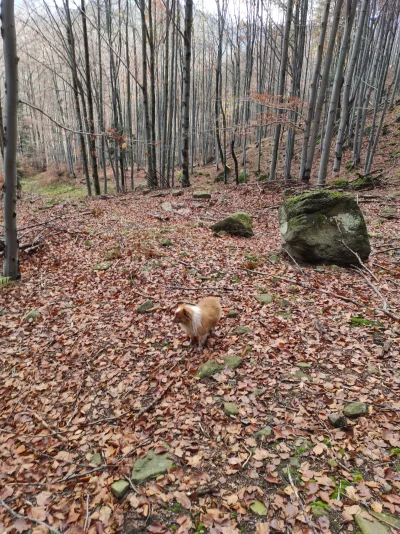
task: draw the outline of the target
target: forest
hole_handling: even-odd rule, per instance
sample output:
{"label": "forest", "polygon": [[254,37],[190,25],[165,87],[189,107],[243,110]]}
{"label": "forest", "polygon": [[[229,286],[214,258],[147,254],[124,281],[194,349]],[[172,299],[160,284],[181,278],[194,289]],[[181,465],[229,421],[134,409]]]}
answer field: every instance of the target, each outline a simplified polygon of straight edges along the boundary
{"label": "forest", "polygon": [[400,172],[400,0],[28,0],[1,0],[0,103],[0,181],[3,206],[0,224],[0,533],[107,534],[395,534],[400,532]]}

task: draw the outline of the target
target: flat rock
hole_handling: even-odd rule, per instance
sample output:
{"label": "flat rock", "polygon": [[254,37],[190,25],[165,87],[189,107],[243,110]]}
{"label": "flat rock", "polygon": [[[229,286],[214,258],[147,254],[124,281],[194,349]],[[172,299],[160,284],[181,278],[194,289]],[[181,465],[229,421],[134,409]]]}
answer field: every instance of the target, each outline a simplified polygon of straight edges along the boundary
{"label": "flat rock", "polygon": [[226,318],[236,318],[239,314],[239,312],[235,310],[233,310],[229,311],[226,315]]}
{"label": "flat rock", "polygon": [[376,518],[389,524],[395,528],[400,530],[400,518],[388,513],[380,513],[371,511],[370,514]]}
{"label": "flat rock", "polygon": [[268,509],[262,502],[256,501],[250,505],[250,510],[256,515],[260,516],[264,516],[268,514]]}
{"label": "flat rock", "polygon": [[183,194],[181,190],[172,190],[171,195],[174,197],[182,196],[182,194]]}
{"label": "flat rock", "polygon": [[251,237],[254,235],[252,227],[252,219],[250,215],[244,212],[237,212],[232,214],[211,226],[211,229],[215,232],[225,231],[228,235],[243,237]]}
{"label": "flat rock", "polygon": [[115,482],[111,485],[111,491],[114,496],[118,499],[120,499],[126,494],[129,489],[130,485],[128,481],[122,479]]}
{"label": "flat rock", "polygon": [[198,378],[209,377],[210,377],[219,372],[223,369],[223,366],[219,364],[214,360],[209,360],[200,367],[195,376]]}
{"label": "flat rock", "polygon": [[294,376],[301,379],[304,378],[308,380],[312,380],[312,377],[308,375],[300,370],[297,370],[294,374]]}
{"label": "flat rock", "polygon": [[211,199],[211,195],[209,192],[203,191],[195,191],[193,194],[193,198],[196,199]]}
{"label": "flat rock", "polygon": [[269,426],[265,426],[254,434],[256,438],[268,437],[272,435],[272,428]]}
{"label": "flat rock", "polygon": [[312,364],[308,362],[298,362],[294,365],[297,367],[302,368],[311,368],[312,366]]}
{"label": "flat rock", "polygon": [[41,313],[36,310],[32,310],[28,312],[27,313],[24,317],[24,321],[29,321],[33,322],[37,319],[41,317]]}
{"label": "flat rock", "polygon": [[372,520],[365,518],[358,514],[355,514],[354,518],[358,526],[361,530],[362,534],[390,534],[389,528],[378,520],[370,516]]}
{"label": "flat rock", "polygon": [[93,265],[93,270],[99,271],[103,271],[107,270],[111,267],[112,263],[108,261],[104,261],[97,264]]}
{"label": "flat rock", "polygon": [[137,312],[140,313],[145,313],[149,310],[155,306],[151,300],[148,300],[144,302],[137,308]]}
{"label": "flat rock", "polygon": [[133,469],[131,478],[134,483],[142,483],[145,481],[165,473],[171,468],[173,467],[173,463],[167,454],[157,454],[152,450],[150,450],[145,457],[138,459],[135,463]]}
{"label": "flat rock", "polygon": [[172,245],[172,241],[171,240],[167,238],[168,239],[165,239],[160,242],[160,246],[163,247],[168,247]]}
{"label": "flat rock", "polygon": [[362,415],[368,414],[368,407],[365,403],[359,402],[352,402],[354,403],[350,403],[344,408],[343,413],[345,416],[351,419],[357,418],[361,416]]}
{"label": "flat rock", "polygon": [[249,327],[243,326],[237,326],[232,332],[233,334],[237,334],[241,335],[247,333],[251,333],[252,331]]}
{"label": "flat rock", "polygon": [[224,359],[224,365],[229,368],[231,369],[235,369],[239,367],[240,366],[242,362],[242,358],[240,356],[236,355],[229,355],[231,356],[226,356]]}
{"label": "flat rock", "polygon": [[169,202],[164,202],[159,206],[166,212],[171,212],[172,210],[172,204]]}
{"label": "flat rock", "polygon": [[333,413],[328,415],[328,420],[331,425],[335,428],[343,428],[347,426],[347,420],[343,413]]}
{"label": "flat rock", "polygon": [[229,416],[238,415],[239,411],[237,405],[233,403],[224,403],[224,408],[223,406],[224,412],[227,416]]}
{"label": "flat rock", "polygon": [[259,294],[261,295],[256,295],[255,298],[258,302],[264,305],[270,304],[273,302],[273,298],[271,295],[267,294]]}
{"label": "flat rock", "polygon": [[353,264],[358,262],[355,252],[364,260],[368,259],[371,249],[367,229],[364,218],[359,206],[351,194],[342,194],[335,191],[318,191],[304,194],[285,200],[279,209],[279,224],[284,249],[288,250],[294,258],[308,262],[323,262],[339,264]]}

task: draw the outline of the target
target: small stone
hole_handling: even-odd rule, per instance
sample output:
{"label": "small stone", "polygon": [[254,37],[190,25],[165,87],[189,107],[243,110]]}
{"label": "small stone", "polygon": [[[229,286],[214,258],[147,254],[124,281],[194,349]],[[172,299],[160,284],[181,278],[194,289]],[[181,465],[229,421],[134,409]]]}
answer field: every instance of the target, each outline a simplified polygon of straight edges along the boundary
{"label": "small stone", "polygon": [[104,261],[97,264],[93,265],[93,270],[99,271],[103,271],[107,270],[111,267],[112,263],[108,261]]}
{"label": "small stone", "polygon": [[158,192],[157,192],[151,195],[152,198],[155,198],[164,197],[168,195],[168,192],[166,191],[160,191]]}
{"label": "small stone", "polygon": [[258,397],[262,395],[266,390],[265,388],[257,388],[253,390],[253,393],[255,397]]}
{"label": "small stone", "polygon": [[269,437],[271,434],[272,436],[272,428],[269,426],[265,426],[265,427],[261,429],[254,434],[256,438]]}
{"label": "small stone", "polygon": [[35,310],[30,310],[24,317],[24,321],[29,321],[33,322],[37,319],[41,317],[41,313]]}
{"label": "small stone", "polygon": [[229,368],[231,369],[235,369],[239,367],[240,366],[242,362],[242,358],[240,356],[236,355],[232,355],[230,356],[226,356],[224,359],[224,365]]}
{"label": "small stone", "polygon": [[328,415],[328,420],[331,425],[335,428],[343,428],[347,426],[347,420],[343,413],[333,413]]}
{"label": "small stone", "polygon": [[111,485],[111,491],[114,496],[118,499],[121,499],[127,492],[130,486],[129,482],[127,482],[127,481],[122,479],[115,482]]}
{"label": "small stone", "polygon": [[259,294],[261,295],[256,295],[255,298],[258,302],[264,305],[269,304],[270,304],[273,302],[273,298],[271,295],[267,294]]}
{"label": "small stone", "polygon": [[257,501],[253,503],[250,506],[251,511],[256,515],[260,516],[264,516],[267,515],[268,511],[267,507],[261,502]]}
{"label": "small stone", "polygon": [[360,417],[362,415],[368,414],[368,407],[365,403],[359,402],[352,402],[354,403],[350,403],[344,408],[343,412],[345,416],[351,419]]}
{"label": "small stone", "polygon": [[172,190],[172,192],[171,193],[173,197],[183,196],[181,195],[183,194],[181,190]]}
{"label": "small stone", "polygon": [[331,266],[329,267],[331,271],[340,271],[340,267],[338,265],[334,264],[331,264],[333,265],[329,265]]}
{"label": "small stone", "polygon": [[330,465],[330,466],[334,468],[338,467],[339,464],[338,463],[335,459],[331,458],[326,462]]}
{"label": "small stone", "polygon": [[382,486],[382,489],[383,493],[388,494],[392,492],[392,487],[389,483],[385,482]]}
{"label": "small stone", "polygon": [[101,454],[97,453],[96,453],[94,454],[93,455],[91,461],[94,465],[98,465],[102,464],[102,459]]}
{"label": "small stone", "polygon": [[172,204],[169,202],[164,202],[160,205],[163,210],[167,212],[171,212],[172,210]]}
{"label": "small stone", "polygon": [[219,372],[223,369],[223,366],[219,364],[215,361],[213,360],[209,360],[201,366],[196,374],[196,378],[210,377]]}
{"label": "small stone", "polygon": [[299,292],[297,291],[299,291],[297,287],[293,285],[290,285],[288,289],[289,293],[294,294]]}
{"label": "small stone", "polygon": [[294,365],[296,365],[296,367],[303,368],[311,368],[312,366],[312,364],[308,362],[298,362]]}
{"label": "small stone", "polygon": [[165,239],[161,241],[160,244],[161,247],[168,247],[172,245],[172,243],[170,239]]}
{"label": "small stone", "polygon": [[252,227],[252,216],[244,212],[237,212],[230,215],[224,219],[217,222],[210,227],[214,232],[218,232],[222,230],[226,231],[229,235],[243,237],[251,237],[254,235]]}
{"label": "small stone", "polygon": [[367,372],[370,374],[375,375],[379,374],[379,370],[377,369],[373,366],[368,366],[367,368]]}
{"label": "small stone", "polygon": [[195,191],[193,194],[193,198],[196,199],[211,199],[211,195],[209,192],[203,191]]}
{"label": "small stone", "polygon": [[224,412],[227,416],[233,416],[238,415],[239,411],[237,405],[233,403],[224,403],[224,408],[223,406]]}
{"label": "small stone", "polygon": [[311,514],[313,518],[313,519],[317,519],[321,517],[328,516],[329,514],[330,509],[329,506],[321,506],[313,505],[315,506],[311,506]]}
{"label": "small stone", "polygon": [[151,191],[151,189],[145,188],[143,189],[142,190],[142,194],[144,195],[148,195]]}
{"label": "small stone", "polygon": [[380,217],[389,220],[398,218],[396,210],[389,208],[385,208],[377,215]]}
{"label": "small stone", "polygon": [[237,326],[232,332],[233,334],[237,334],[241,335],[247,333],[251,333],[252,331],[251,329],[245,326]]}
{"label": "small stone", "polygon": [[291,457],[289,461],[290,466],[297,468],[301,467],[300,466],[300,460],[296,457]]}
{"label": "small stone", "polygon": [[304,378],[308,380],[312,380],[312,377],[303,372],[299,370],[294,373],[294,376],[301,379]]}
{"label": "small stone", "polygon": [[239,314],[239,312],[235,310],[233,310],[229,311],[226,315],[226,318],[236,318]]}
{"label": "small stone", "polygon": [[135,462],[132,473],[132,481],[135,483],[141,483],[149,479],[165,473],[171,468],[173,467],[173,462],[169,458],[168,454],[156,454],[152,449],[146,455]]}
{"label": "small stone", "polygon": [[288,300],[284,299],[279,299],[278,302],[279,307],[282,308],[286,308],[290,307],[290,302]]}
{"label": "small stone", "polygon": [[144,302],[137,308],[137,312],[142,314],[147,312],[149,310],[155,306],[151,300],[148,300]]}

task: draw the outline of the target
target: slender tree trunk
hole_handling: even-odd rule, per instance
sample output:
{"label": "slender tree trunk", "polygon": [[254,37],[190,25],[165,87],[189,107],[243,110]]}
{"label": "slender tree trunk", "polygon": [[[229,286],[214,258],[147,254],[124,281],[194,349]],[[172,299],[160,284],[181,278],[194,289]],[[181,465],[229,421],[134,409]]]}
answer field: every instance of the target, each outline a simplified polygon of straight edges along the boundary
{"label": "slender tree trunk", "polygon": [[98,44],[98,51],[99,73],[99,95],[98,104],[99,126],[102,133],[101,142],[101,155],[103,170],[103,180],[104,194],[107,194],[107,176],[106,167],[105,144],[104,112],[103,99],[103,71],[102,64],[101,41],[101,36],[100,31],[101,25],[101,21],[100,0],[97,0],[97,22]]}
{"label": "slender tree trunk", "polygon": [[185,0],[185,16],[184,39],[184,51],[183,74],[183,87],[182,110],[182,135],[183,139],[182,154],[182,187],[190,187],[189,170],[189,124],[190,98],[191,54],[192,27],[193,13],[193,0]]}
{"label": "slender tree trunk", "polygon": [[90,155],[91,161],[93,182],[96,196],[101,194],[98,172],[96,141],[94,134],[95,130],[94,117],[92,88],[91,81],[89,49],[87,29],[86,18],[85,0],[81,0],[82,27],[83,31],[83,37],[85,61],[85,73],[88,104],[89,124],[89,130],[92,135],[89,138]]}
{"label": "slender tree trunk", "polygon": [[326,127],[318,177],[318,185],[323,186],[325,181],[333,133],[333,129],[334,125],[343,77],[343,72],[346,58],[348,53],[350,42],[350,35],[354,20],[357,3],[357,0],[346,0],[345,24],[345,28],[343,33],[339,57],[336,69],[335,77],[333,85],[329,111]]}
{"label": "slender tree trunk", "polygon": [[5,78],[5,105],[4,128],[4,184],[3,188],[4,194],[4,232],[5,244],[3,268],[3,276],[18,279],[20,275],[18,252],[19,246],[17,230],[17,215],[16,211],[17,197],[17,170],[16,166],[17,140],[18,136],[17,129],[18,83],[18,63],[14,9],[14,0],[1,0],[1,32],[3,40],[3,47]]}
{"label": "slender tree trunk", "polygon": [[[289,46],[289,38],[291,23],[293,8],[293,0],[288,0],[287,5],[287,10],[283,43],[278,89],[279,101],[282,102],[282,98],[284,93],[286,72]],[[276,180],[276,171],[281,129],[281,124],[277,124],[275,128],[270,171],[270,180]],[[281,110],[278,110],[278,118],[281,114]]]}

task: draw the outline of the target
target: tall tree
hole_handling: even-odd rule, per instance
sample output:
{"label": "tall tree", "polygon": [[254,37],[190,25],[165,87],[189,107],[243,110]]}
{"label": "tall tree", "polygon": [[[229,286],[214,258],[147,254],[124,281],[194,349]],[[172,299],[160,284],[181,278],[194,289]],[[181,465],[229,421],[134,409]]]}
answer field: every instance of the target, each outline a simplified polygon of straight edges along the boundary
{"label": "tall tree", "polygon": [[14,0],[1,0],[1,32],[3,40],[3,46],[5,77],[4,137],[3,141],[4,147],[4,230],[5,244],[3,270],[3,276],[18,279],[20,275],[18,252],[19,247],[17,231],[17,215],[16,211],[17,197],[17,169],[16,165],[17,149],[17,117],[18,95],[18,63],[14,7]]}
{"label": "tall tree", "polygon": [[192,32],[193,10],[193,0],[185,0],[185,12],[184,35],[184,50],[183,73],[183,86],[182,109],[182,135],[183,139],[182,154],[182,187],[190,187],[189,170],[189,138],[190,94],[191,84],[190,86],[191,70],[191,50]]}

